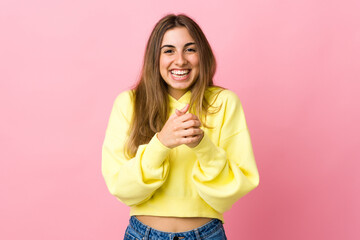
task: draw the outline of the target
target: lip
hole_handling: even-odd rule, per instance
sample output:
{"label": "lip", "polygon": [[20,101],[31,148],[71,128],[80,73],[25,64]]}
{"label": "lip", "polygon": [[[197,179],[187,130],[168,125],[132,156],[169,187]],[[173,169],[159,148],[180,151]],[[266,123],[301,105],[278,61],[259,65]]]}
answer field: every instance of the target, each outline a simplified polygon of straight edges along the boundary
{"label": "lip", "polygon": [[178,71],[187,70],[191,71],[191,69],[189,68],[172,68],[174,69],[170,69],[169,71],[178,70]]}
{"label": "lip", "polygon": [[174,69],[170,69],[169,72],[174,71],[181,71],[188,70],[189,72],[190,73],[192,69],[188,68],[180,69],[182,68],[172,68]]}
{"label": "lip", "polygon": [[[191,69],[172,69],[169,71],[169,75],[170,74],[172,79],[175,81],[185,81],[189,79],[191,71]],[[174,70],[180,70],[178,71],[185,70],[189,70],[189,72],[186,76],[180,77],[176,77],[170,72]]]}

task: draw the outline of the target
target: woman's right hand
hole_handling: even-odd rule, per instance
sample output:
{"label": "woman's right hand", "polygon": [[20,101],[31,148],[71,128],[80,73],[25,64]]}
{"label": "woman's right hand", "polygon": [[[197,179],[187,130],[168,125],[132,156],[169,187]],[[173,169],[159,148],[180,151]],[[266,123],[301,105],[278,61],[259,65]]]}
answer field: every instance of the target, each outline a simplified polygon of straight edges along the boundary
{"label": "woman's right hand", "polygon": [[190,113],[186,113],[190,107],[188,103],[184,108],[180,110],[176,110],[176,113],[172,114],[167,121],[160,132],[156,134],[158,138],[163,145],[169,148],[173,148],[183,144],[192,145],[190,144],[196,142],[203,137],[203,131],[200,127],[201,123],[197,116]]}

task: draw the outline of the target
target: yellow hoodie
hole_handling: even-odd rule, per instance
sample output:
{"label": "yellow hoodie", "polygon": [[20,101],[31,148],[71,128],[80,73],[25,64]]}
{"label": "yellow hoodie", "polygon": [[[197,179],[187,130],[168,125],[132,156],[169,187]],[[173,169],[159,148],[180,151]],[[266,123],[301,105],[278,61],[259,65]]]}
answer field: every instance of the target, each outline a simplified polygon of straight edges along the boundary
{"label": "yellow hoodie", "polygon": [[[102,150],[102,173],[109,190],[118,200],[131,207],[130,215],[143,215],[185,217],[202,217],[217,218],[223,221],[223,214],[240,198],[256,187],[259,183],[259,176],[253,153],[250,136],[241,102],[235,93],[229,90],[223,90],[216,99],[213,94],[217,88],[213,87],[205,91],[205,96],[216,106],[221,106],[220,111],[207,117],[206,124],[215,128],[207,128],[201,127],[204,131],[204,136],[200,143],[194,148],[190,148],[185,145],[181,145],[172,149],[168,148],[161,143],[155,134],[148,144],[139,145],[135,158],[127,159],[124,154],[124,144],[128,136],[127,132],[133,111],[132,94],[131,90],[120,93],[115,100],[108,124]],[[175,109],[182,109],[190,100],[192,91],[188,91],[181,98],[177,100],[169,95],[170,114],[174,114]]]}

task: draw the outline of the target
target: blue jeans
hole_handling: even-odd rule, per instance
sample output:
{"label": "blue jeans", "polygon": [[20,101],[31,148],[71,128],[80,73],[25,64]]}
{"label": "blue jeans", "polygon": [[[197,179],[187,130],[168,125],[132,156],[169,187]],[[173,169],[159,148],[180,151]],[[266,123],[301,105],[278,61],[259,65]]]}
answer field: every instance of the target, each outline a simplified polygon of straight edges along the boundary
{"label": "blue jeans", "polygon": [[146,225],[141,222],[133,215],[130,219],[129,224],[126,230],[124,240],[186,240],[227,240],[225,233],[222,222],[218,219],[214,219],[202,226],[198,228],[189,231],[183,232],[165,232],[154,229]]}

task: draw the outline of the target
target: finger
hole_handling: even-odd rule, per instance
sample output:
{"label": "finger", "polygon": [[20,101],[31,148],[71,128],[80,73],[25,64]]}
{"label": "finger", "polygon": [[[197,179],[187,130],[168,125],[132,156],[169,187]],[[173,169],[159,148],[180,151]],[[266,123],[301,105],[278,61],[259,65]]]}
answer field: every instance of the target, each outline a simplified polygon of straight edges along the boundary
{"label": "finger", "polygon": [[187,128],[189,129],[185,129],[178,132],[178,135],[181,137],[186,138],[193,137],[199,135],[201,135],[203,132],[203,130],[199,128]]}
{"label": "finger", "polygon": [[181,124],[181,128],[185,129],[193,127],[197,128],[201,127],[201,123],[200,121],[196,119],[194,119],[186,121]]}
{"label": "finger", "polygon": [[[189,104],[186,104],[184,108],[182,108],[181,110],[178,110],[178,111],[182,112],[184,114],[189,110]],[[177,110],[177,109],[176,109]]]}
{"label": "finger", "polygon": [[177,116],[180,116],[184,114],[184,113],[177,109],[175,109],[175,112]]}
{"label": "finger", "polygon": [[184,114],[188,111],[189,107],[189,104],[186,104],[186,106],[180,110],[176,109],[175,110],[176,115],[179,116],[183,115]]}
{"label": "finger", "polygon": [[185,114],[181,115],[183,116],[179,116],[178,120],[182,122],[188,121],[191,120],[199,120],[199,119],[196,115],[189,113]]}
{"label": "finger", "polygon": [[201,135],[195,135],[197,136],[192,136],[181,138],[180,143],[181,144],[188,144],[198,141],[201,137]]}
{"label": "finger", "polygon": [[177,117],[177,114],[174,114],[170,115],[169,119],[168,120],[168,121],[173,119]]}

